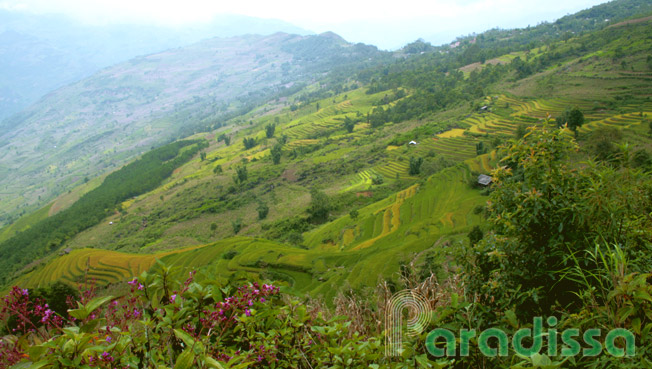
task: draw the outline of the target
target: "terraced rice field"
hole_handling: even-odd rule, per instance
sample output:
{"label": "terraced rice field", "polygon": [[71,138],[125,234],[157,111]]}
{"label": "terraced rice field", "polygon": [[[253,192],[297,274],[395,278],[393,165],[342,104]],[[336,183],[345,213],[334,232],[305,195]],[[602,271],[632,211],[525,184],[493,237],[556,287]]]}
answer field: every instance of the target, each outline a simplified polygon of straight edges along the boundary
{"label": "terraced rice field", "polygon": [[34,287],[43,286],[58,280],[74,284],[86,277],[90,280],[95,280],[100,286],[128,279],[150,268],[157,257],[153,255],[129,254],[105,250],[79,249],[58,258],[44,267],[26,275],[19,280],[19,284]]}
{"label": "terraced rice field", "polygon": [[[641,124],[644,120],[644,118],[640,116],[640,113],[629,113],[612,116],[603,119],[590,122],[580,127],[579,132],[587,132],[594,129],[601,127],[607,127],[628,128],[634,125]],[[652,115],[652,108],[651,111],[645,112],[643,114],[648,114],[648,116]]]}

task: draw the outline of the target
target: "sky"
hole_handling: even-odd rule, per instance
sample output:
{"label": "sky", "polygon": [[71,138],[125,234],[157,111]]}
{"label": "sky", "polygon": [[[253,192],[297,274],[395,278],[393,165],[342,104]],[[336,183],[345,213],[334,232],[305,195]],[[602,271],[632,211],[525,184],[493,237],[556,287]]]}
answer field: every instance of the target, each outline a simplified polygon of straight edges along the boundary
{"label": "sky", "polygon": [[0,8],[38,13],[56,13],[68,15],[90,24],[102,24],[119,22],[157,24],[176,26],[190,23],[207,22],[214,16],[222,14],[239,14],[256,17],[278,19],[317,33],[333,31],[351,42],[361,42],[376,45],[383,49],[395,49],[420,37],[436,45],[452,41],[457,36],[478,33],[495,27],[506,28],[533,26],[543,21],[552,21],[565,15],[605,2],[605,0],[404,0],[397,1],[379,0],[370,1],[344,0],[313,1],[305,0],[182,0],[0,0]]}

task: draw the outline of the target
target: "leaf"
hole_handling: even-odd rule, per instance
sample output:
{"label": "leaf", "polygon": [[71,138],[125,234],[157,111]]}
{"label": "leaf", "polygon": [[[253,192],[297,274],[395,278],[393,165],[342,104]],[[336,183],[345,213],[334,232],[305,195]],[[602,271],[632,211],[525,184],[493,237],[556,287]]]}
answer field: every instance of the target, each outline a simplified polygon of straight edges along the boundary
{"label": "leaf", "polygon": [[516,315],[514,311],[510,309],[510,310],[505,311],[505,317],[506,317],[509,324],[514,328],[518,328],[518,320]]}
{"label": "leaf", "polygon": [[46,351],[45,347],[38,345],[40,346],[34,346],[29,348],[28,351],[30,359],[34,360],[38,360]]}
{"label": "leaf", "polygon": [[175,336],[183,341],[187,347],[192,347],[195,343],[195,341],[193,337],[186,332],[182,330],[178,329],[174,329],[174,332]]}
{"label": "leaf", "polygon": [[174,369],[189,369],[193,367],[194,360],[195,356],[191,349],[187,349],[181,353],[178,357],[175,364]]}
{"label": "leaf", "polygon": [[30,362],[19,362],[9,368],[11,369],[26,369],[30,368],[33,364]]}
{"label": "leaf", "polygon": [[538,353],[535,353],[531,358],[532,364],[537,367],[546,367],[552,364],[552,362],[548,356],[546,355],[542,355]]}
{"label": "leaf", "polygon": [[105,303],[114,299],[114,297],[112,296],[107,296],[103,297],[99,297],[95,298],[88,303],[85,307],[89,314]]}
{"label": "leaf", "polygon": [[224,367],[216,360],[209,356],[205,356],[204,359],[205,364],[210,367],[213,368],[220,369],[224,369]]}

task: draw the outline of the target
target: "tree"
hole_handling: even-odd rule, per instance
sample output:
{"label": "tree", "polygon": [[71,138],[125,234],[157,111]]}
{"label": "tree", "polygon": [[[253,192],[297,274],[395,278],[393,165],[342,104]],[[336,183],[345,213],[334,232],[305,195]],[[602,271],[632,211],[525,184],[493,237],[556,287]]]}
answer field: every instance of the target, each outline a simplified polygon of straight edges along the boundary
{"label": "tree", "polygon": [[409,174],[412,175],[416,175],[420,174],[421,170],[421,166],[423,163],[423,158],[419,157],[419,158],[412,157],[410,158],[409,169]]}
{"label": "tree", "polygon": [[357,220],[359,213],[357,209],[356,209],[349,211],[349,214],[352,220]]}
{"label": "tree", "polygon": [[234,234],[238,234],[242,228],[242,220],[241,218],[237,218],[237,219],[233,221],[233,220],[231,221],[232,227]]}
{"label": "tree", "polygon": [[218,142],[224,142],[227,147],[229,145],[231,140],[230,136],[229,136],[225,134],[222,134],[218,136],[217,139]]}
{"label": "tree", "polygon": [[517,127],[515,134],[516,139],[520,139],[524,137],[527,132],[526,126],[523,124],[519,124]]}
{"label": "tree", "polygon": [[467,236],[469,239],[471,246],[475,246],[484,236],[484,234],[479,226],[474,226],[472,230],[469,232]]}
{"label": "tree", "polygon": [[218,164],[218,165],[215,166],[213,170],[213,173],[218,174],[223,173],[223,171],[222,166]]}
{"label": "tree", "polygon": [[218,226],[217,225],[215,222],[212,222],[210,226],[210,228],[211,232],[215,232],[216,231]]}
{"label": "tree", "polygon": [[206,160],[207,153],[206,155],[206,153],[202,151],[201,153],[200,151],[200,160],[202,161]]}
{"label": "tree", "polygon": [[346,116],[344,122],[344,127],[348,133],[352,133],[355,127],[355,121],[350,118],[351,117]]}
{"label": "tree", "polygon": [[236,173],[233,177],[233,180],[235,184],[241,184],[247,181],[248,175],[246,166],[243,165],[241,166],[236,167]]}
{"label": "tree", "polygon": [[578,150],[577,143],[560,129],[555,129],[544,123],[544,127],[532,127],[529,135],[518,141],[514,140],[500,150],[501,164],[493,174],[494,182],[487,206],[488,218],[492,225],[492,233],[484,237],[473,250],[474,258],[467,268],[470,277],[468,286],[472,292],[489,297],[503,308],[511,306],[522,314],[546,314],[553,305],[559,304],[563,307],[578,301],[576,293],[581,287],[579,282],[563,277],[569,263],[575,261],[589,270],[592,266],[587,251],[595,250],[596,244],[618,245],[626,254],[635,255],[645,249],[652,238],[652,219],[641,219],[640,214],[645,212],[642,207],[652,206],[652,202],[643,189],[652,185],[644,174],[626,168],[618,169],[593,163],[579,167],[570,161],[571,153]]}
{"label": "tree", "polygon": [[274,145],[270,151],[270,154],[274,165],[275,165],[279,164],[281,159],[282,153],[282,144],[278,143]]}
{"label": "tree", "polygon": [[565,125],[574,132],[575,137],[577,137],[577,132],[578,128],[584,124],[585,119],[583,113],[576,107],[570,109],[566,109],[560,116],[555,119],[558,126],[562,127]]}
{"label": "tree", "polygon": [[253,148],[257,143],[255,138],[251,137],[248,137],[243,139],[243,143],[245,150],[247,150]]}
{"label": "tree", "polygon": [[269,124],[265,126],[266,137],[268,138],[272,138],[274,136],[276,125],[274,124]]}
{"label": "tree", "polygon": [[321,224],[328,220],[329,213],[331,208],[330,200],[326,194],[321,191],[315,189],[311,189],[311,201],[309,207],[307,211],[310,216],[310,220],[314,223]]}
{"label": "tree", "polygon": [[269,207],[264,203],[263,202],[259,202],[259,204],[257,208],[258,215],[258,219],[261,220],[266,218],[268,214],[269,210]]}

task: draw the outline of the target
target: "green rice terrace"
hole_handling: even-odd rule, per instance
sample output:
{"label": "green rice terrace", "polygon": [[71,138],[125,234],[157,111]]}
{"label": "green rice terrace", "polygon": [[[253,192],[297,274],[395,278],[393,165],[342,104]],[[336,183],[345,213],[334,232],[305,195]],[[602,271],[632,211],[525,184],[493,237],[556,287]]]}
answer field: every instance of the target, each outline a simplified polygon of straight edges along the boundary
{"label": "green rice terrace", "polygon": [[[258,274],[285,281],[296,290],[331,297],[340,286],[359,288],[376,284],[379,278],[391,278],[403,263],[433,269],[433,262],[447,264],[449,245],[461,242],[473,227],[487,225],[481,216],[488,191],[475,184],[478,174],[490,174],[499,164],[496,148],[548,119],[553,122],[573,108],[582,112],[584,120],[575,133],[584,151],[591,153],[605,130],[616,129],[619,142],[629,142],[635,150],[649,150],[648,127],[652,112],[649,43],[639,42],[649,36],[649,21],[607,28],[529,50],[518,50],[495,56],[500,62],[475,65],[467,68],[453,57],[442,53],[410,58],[386,70],[378,68],[332,82],[328,78],[267,102],[186,138],[203,144],[188,161],[180,161],[153,189],[131,194],[73,233],[59,234],[43,242],[47,247],[17,261],[19,266],[5,275],[6,282],[17,278],[25,286],[42,286],[60,279],[71,283],[87,276],[104,285],[127,279],[150,267],[157,258],[188,267],[213,268],[228,277],[239,273]],[[1,230],[0,240],[9,244],[15,235],[28,232],[46,219],[73,207],[77,200],[101,190],[102,176],[69,191],[51,204]],[[457,66],[457,73],[435,71],[439,62]],[[424,88],[424,83],[450,85],[452,89],[439,91]]]}

